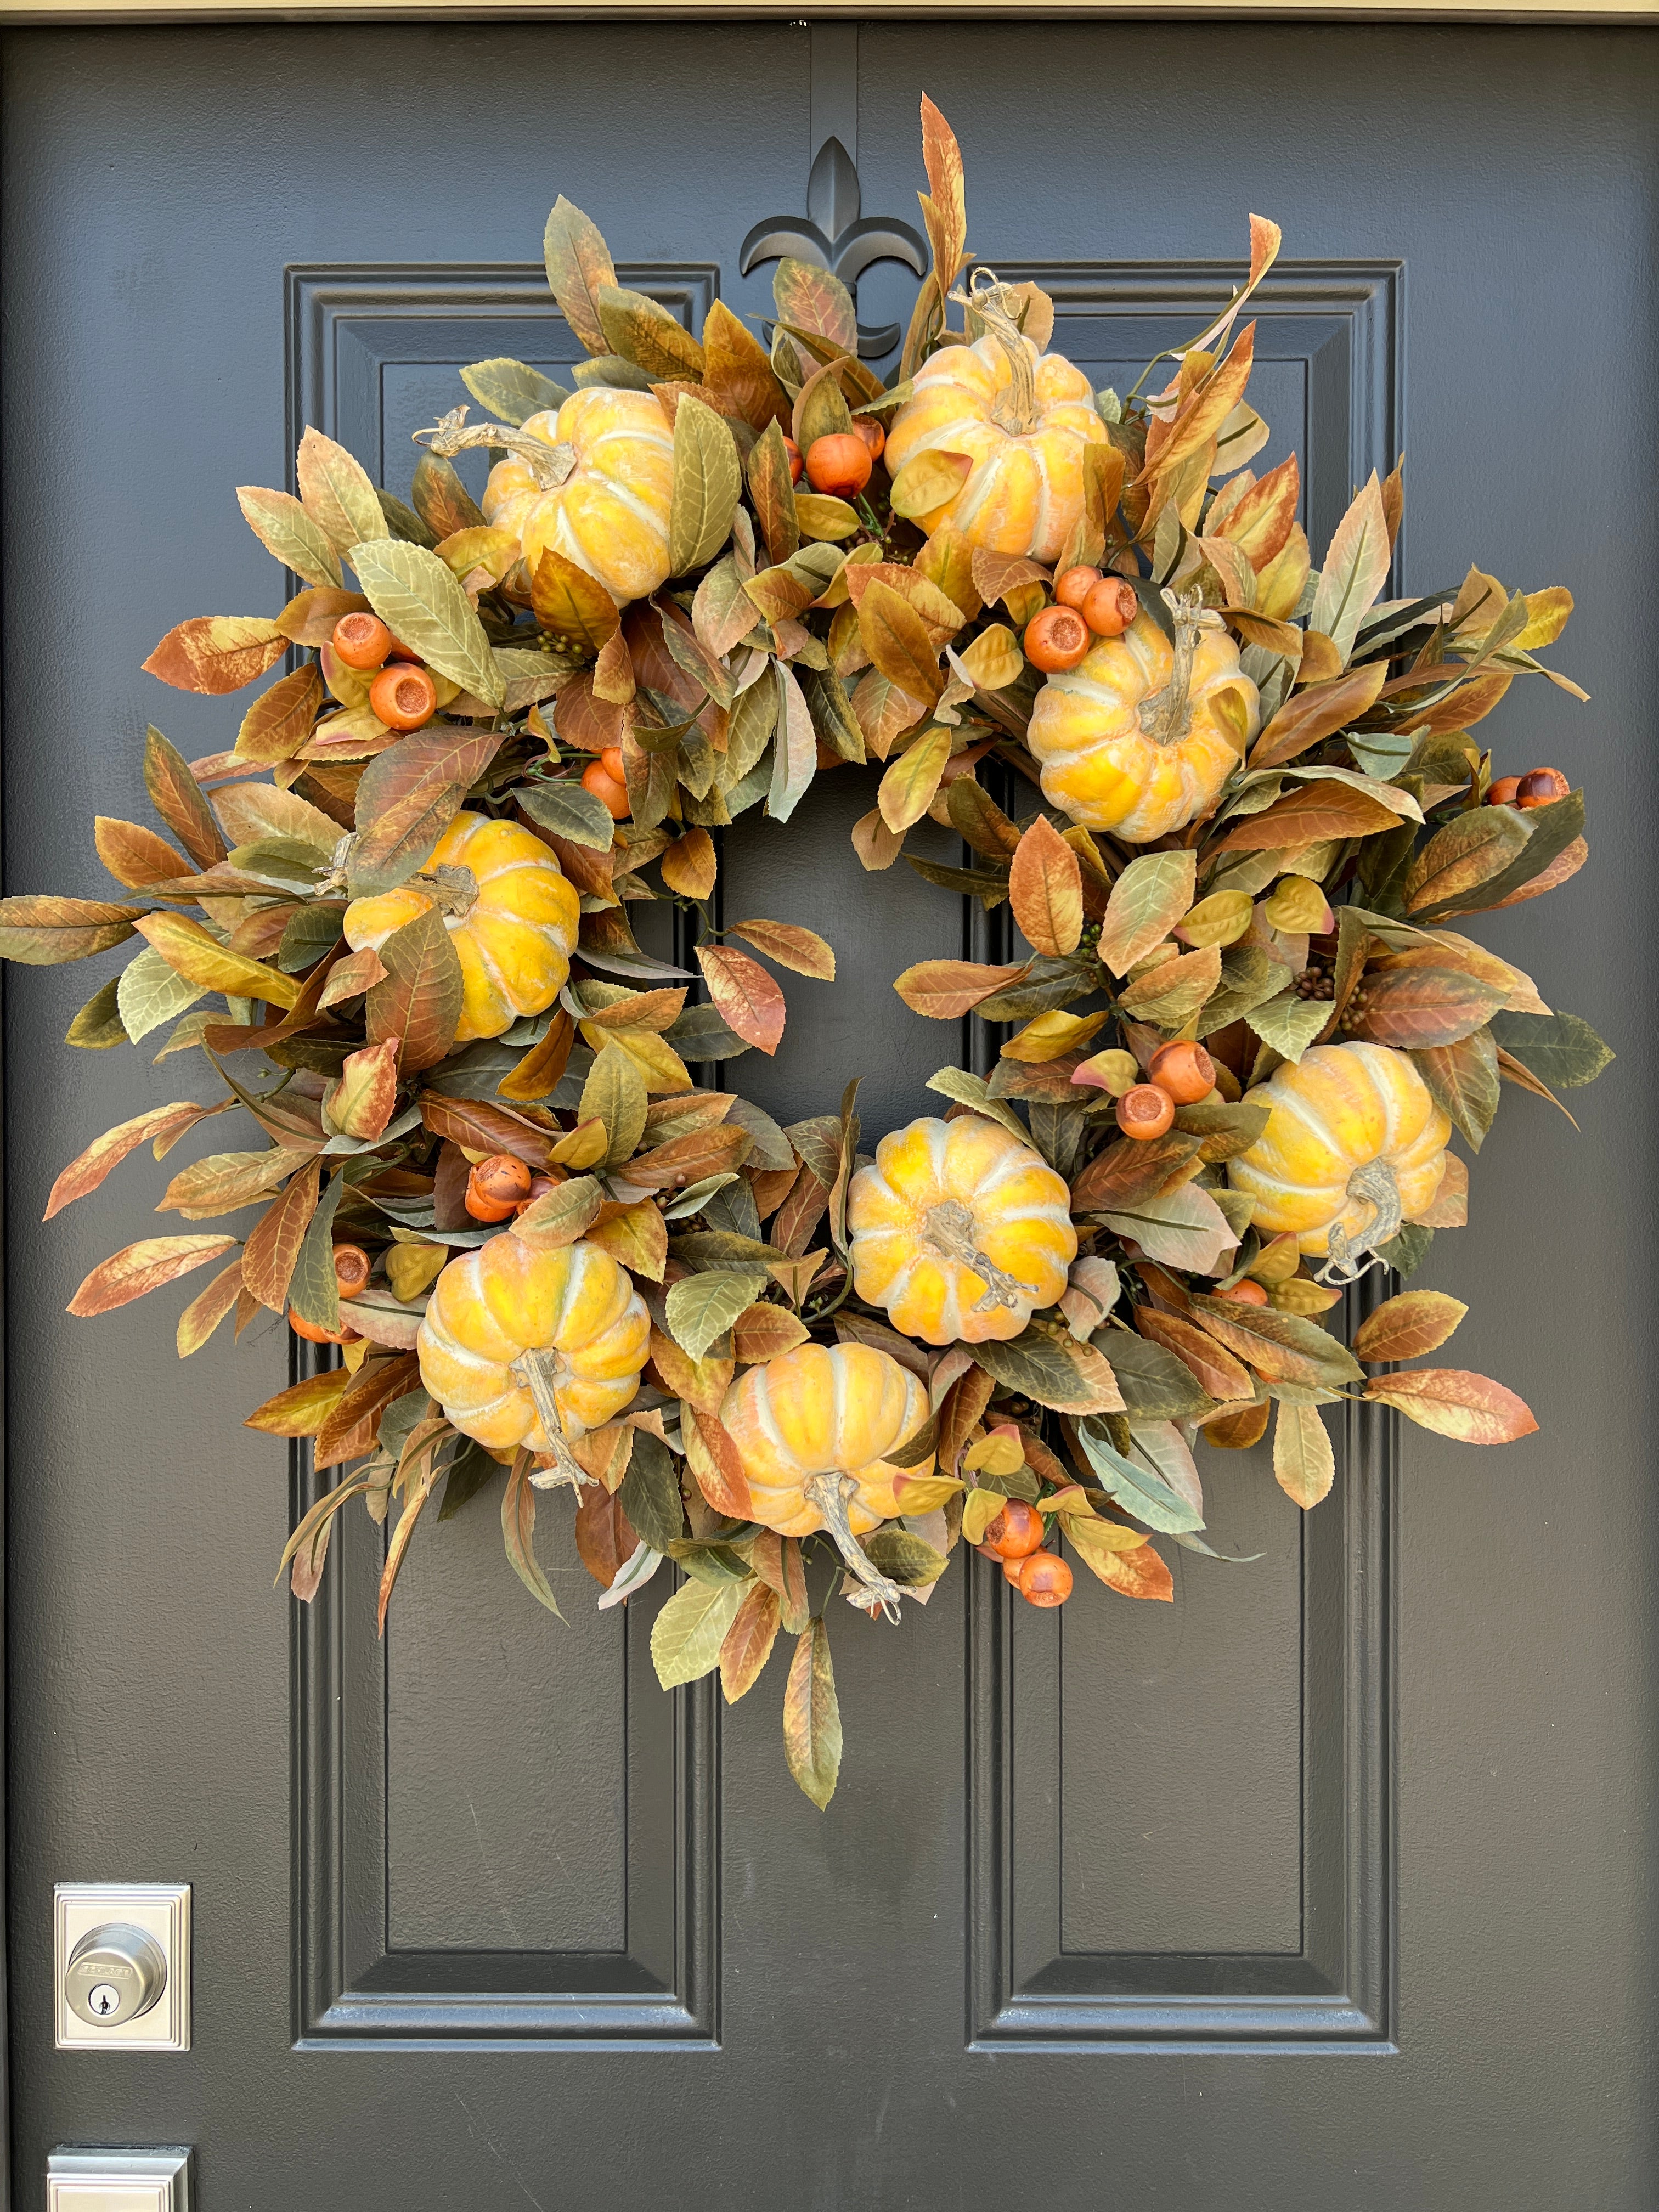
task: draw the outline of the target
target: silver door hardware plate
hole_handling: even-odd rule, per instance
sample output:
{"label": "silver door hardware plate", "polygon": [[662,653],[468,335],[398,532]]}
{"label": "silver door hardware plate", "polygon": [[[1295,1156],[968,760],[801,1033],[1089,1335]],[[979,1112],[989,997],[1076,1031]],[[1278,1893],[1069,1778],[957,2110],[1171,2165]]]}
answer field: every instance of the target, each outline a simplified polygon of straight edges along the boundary
{"label": "silver door hardware plate", "polygon": [[48,2156],[47,2212],[190,2212],[189,2150],[171,2147],[164,2149],[58,2149]]}
{"label": "silver door hardware plate", "polygon": [[[191,1890],[189,1885],[63,1883],[54,1891],[54,1964],[55,2039],[58,2049],[187,2051],[190,2047],[190,1943]],[[85,2212],[94,2212],[94,2200],[88,2199]]]}

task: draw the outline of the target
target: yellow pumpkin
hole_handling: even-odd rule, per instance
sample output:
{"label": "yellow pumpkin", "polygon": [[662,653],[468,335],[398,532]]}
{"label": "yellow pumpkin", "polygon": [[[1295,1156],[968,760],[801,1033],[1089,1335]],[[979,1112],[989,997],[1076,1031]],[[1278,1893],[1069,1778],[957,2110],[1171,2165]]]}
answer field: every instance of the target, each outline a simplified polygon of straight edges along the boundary
{"label": "yellow pumpkin", "polygon": [[580,922],[580,898],[551,852],[530,830],[465,811],[458,814],[416,877],[391,892],[354,900],[343,914],[343,935],[353,950],[380,949],[392,933],[435,904],[445,909],[445,923],[461,966],[465,995],[456,1043],[501,1035],[518,1018],[542,1012],[553,1003],[568,978]]}
{"label": "yellow pumpkin", "polygon": [[[900,1592],[873,1567],[855,1539],[900,1511],[893,1485],[903,1474],[926,1474],[934,1464],[932,1455],[913,1469],[886,1465],[883,1455],[905,1443],[928,1419],[929,1404],[926,1385],[887,1352],[855,1342],[828,1346],[810,1343],[745,1371],[726,1391],[719,1414],[743,1464],[754,1519],[781,1534],[800,1537],[827,1528],[854,1575],[883,1603],[896,1606]],[[685,1434],[694,1472],[704,1448],[687,1422]]]}
{"label": "yellow pumpkin", "polygon": [[860,1298],[884,1308],[896,1329],[933,1345],[1012,1338],[1024,1328],[1033,1311],[1059,1300],[1078,1248],[1066,1182],[1008,1130],[976,1115],[948,1121],[927,1115],[879,1140],[874,1163],[857,1171],[848,1188],[848,1219],[856,1291]]}
{"label": "yellow pumpkin", "polygon": [[488,523],[517,536],[532,577],[544,550],[550,546],[600,581],[620,605],[649,596],[669,575],[669,521],[672,488],[672,429],[660,401],[651,392],[593,388],[578,391],[557,410],[532,414],[521,428],[550,448],[567,444],[575,454],[575,466],[562,484],[544,489],[527,461],[513,454],[494,465],[487,482],[482,507]]}
{"label": "yellow pumpkin", "polygon": [[619,1414],[637,1392],[648,1347],[650,1318],[628,1274],[608,1254],[583,1239],[554,1249],[540,1248],[507,1231],[448,1264],[439,1275],[416,1336],[422,1383],[455,1427],[493,1450],[523,1446],[538,1452],[556,1451],[555,1437],[575,1438]]}
{"label": "yellow pumpkin", "polygon": [[1011,325],[967,345],[942,348],[916,371],[913,395],[897,409],[889,428],[884,458],[892,475],[920,454],[935,451],[967,454],[974,467],[952,499],[915,520],[929,533],[947,521],[987,550],[1052,562],[1085,511],[1083,457],[1086,446],[1109,442],[1087,377],[1062,356],[1043,353]]}
{"label": "yellow pumpkin", "polygon": [[1184,600],[1177,605],[1176,647],[1143,610],[1121,636],[1098,640],[1075,669],[1050,676],[1037,695],[1027,735],[1045,796],[1076,822],[1133,843],[1150,842],[1187,825],[1207,811],[1254,738],[1260,725],[1259,691],[1240,668],[1238,646],[1216,617]]}
{"label": "yellow pumpkin", "polygon": [[1261,1139],[1227,1164],[1230,1182],[1253,1198],[1255,1226],[1266,1236],[1295,1232],[1301,1252],[1343,1258],[1376,1243],[1431,1206],[1444,1176],[1450,1125],[1407,1056],[1389,1046],[1357,1042],[1314,1047],[1247,1093],[1247,1102],[1269,1108],[1269,1120]]}

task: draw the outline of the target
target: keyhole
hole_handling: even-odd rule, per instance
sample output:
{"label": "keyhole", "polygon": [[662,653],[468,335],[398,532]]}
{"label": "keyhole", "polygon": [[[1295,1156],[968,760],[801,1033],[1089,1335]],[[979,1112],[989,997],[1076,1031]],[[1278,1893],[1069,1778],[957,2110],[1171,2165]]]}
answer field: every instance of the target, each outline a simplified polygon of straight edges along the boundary
{"label": "keyhole", "polygon": [[107,2017],[119,2009],[120,1994],[112,1986],[106,1984],[98,1985],[90,1992],[89,2003],[92,2009],[101,2017]]}

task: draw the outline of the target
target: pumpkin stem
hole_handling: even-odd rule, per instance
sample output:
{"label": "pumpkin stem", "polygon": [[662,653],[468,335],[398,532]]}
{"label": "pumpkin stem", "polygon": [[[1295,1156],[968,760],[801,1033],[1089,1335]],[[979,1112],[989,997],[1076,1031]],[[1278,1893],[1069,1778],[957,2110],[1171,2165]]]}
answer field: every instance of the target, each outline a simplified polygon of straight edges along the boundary
{"label": "pumpkin stem", "polygon": [[949,1199],[931,1206],[923,1218],[921,1241],[968,1267],[984,1280],[988,1287],[972,1310],[976,1312],[1002,1308],[1017,1310],[1023,1301],[1030,1301],[1036,1294],[1034,1289],[996,1265],[975,1244],[975,1224],[970,1209],[960,1201]]}
{"label": "pumpkin stem", "polygon": [[508,1372],[528,1389],[544,1431],[554,1466],[531,1478],[536,1487],[569,1486],[579,1494],[582,1486],[594,1480],[574,1460],[565,1437],[562,1419],[555,1391],[564,1364],[556,1351],[547,1348],[524,1352],[508,1365]]}
{"label": "pumpkin stem", "polygon": [[1329,1256],[1325,1266],[1316,1273],[1316,1280],[1328,1285],[1346,1285],[1357,1280],[1373,1266],[1385,1264],[1377,1248],[1389,1243],[1401,1230],[1402,1217],[1401,1194],[1396,1179],[1386,1159],[1377,1159],[1356,1169],[1347,1180],[1347,1195],[1371,1204],[1373,1217],[1352,1243],[1339,1223],[1331,1229],[1328,1240]]}
{"label": "pumpkin stem", "polygon": [[577,466],[576,449],[567,441],[552,446],[519,429],[493,422],[465,427],[465,404],[447,412],[439,423],[412,434],[412,440],[447,459],[460,451],[482,447],[504,448],[525,464],[541,490],[561,487]]}
{"label": "pumpkin stem", "polygon": [[1176,631],[1171,672],[1168,684],[1159,691],[1148,694],[1140,702],[1137,715],[1141,732],[1156,744],[1169,745],[1187,736],[1191,722],[1190,688],[1200,635],[1217,618],[1207,617],[1200,593],[1177,597],[1174,604]]}
{"label": "pumpkin stem", "polygon": [[856,1492],[855,1480],[848,1473],[835,1471],[807,1475],[802,1485],[802,1496],[820,1511],[826,1527],[852,1574],[883,1607],[890,1620],[897,1620],[902,1593],[898,1586],[879,1573],[853,1534],[848,1515],[848,1503]]}
{"label": "pumpkin stem", "polygon": [[987,268],[978,267],[970,275],[968,290],[951,293],[951,299],[976,314],[1006,353],[1011,373],[1011,391],[1006,399],[1000,400],[992,410],[994,419],[1012,435],[1026,435],[1041,426],[1042,414],[1036,395],[1033,349],[1010,310],[1018,295]]}

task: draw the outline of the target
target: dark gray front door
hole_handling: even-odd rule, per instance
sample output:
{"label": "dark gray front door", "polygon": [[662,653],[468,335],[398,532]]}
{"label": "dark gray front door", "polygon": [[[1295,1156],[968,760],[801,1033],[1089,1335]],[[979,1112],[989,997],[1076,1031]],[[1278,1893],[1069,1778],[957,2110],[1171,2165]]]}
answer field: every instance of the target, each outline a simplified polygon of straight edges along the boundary
{"label": "dark gray front door", "polygon": [[[1577,1136],[1543,1104],[1512,1107],[1479,1162],[1470,1231],[1436,1244],[1431,1280],[1472,1303],[1459,1353],[1526,1389],[1541,1433],[1499,1454],[1354,1428],[1332,1500],[1304,1527],[1257,1455],[1212,1468],[1212,1528],[1249,1569],[1178,1557],[1174,1608],[1085,1592],[1061,1614],[1012,1616],[978,1562],[902,1630],[837,1625],[837,1674],[849,1747],[833,1808],[817,1814],[784,1770],[775,1675],[732,1712],[650,1679],[647,1605],[602,1614],[554,1511],[543,1536],[571,1625],[551,1623],[505,1571],[489,1513],[421,1534],[381,1648],[372,1633],[376,1534],[358,1522],[304,1619],[270,1580],[306,1477],[238,1416],[287,1379],[289,1343],[273,1327],[177,1366],[165,1298],[89,1324],[62,1310],[92,1263],[153,1227],[160,1181],[142,1152],[97,1205],[37,1225],[58,1168],[136,1105],[130,1072],[56,1043],[105,963],[7,978],[11,1991],[15,2202],[36,2204],[52,2144],[193,2142],[204,2212],[452,2212],[452,2208],[1152,2206],[1175,2212],[1639,2212],[1659,2198],[1652,2125],[1651,1474],[1632,1346],[1650,1284],[1649,1093],[1620,935],[1651,898],[1652,740],[1654,45],[1639,31],[937,20],[866,25],[857,36],[856,146],[866,214],[914,216],[919,92],[935,97],[963,141],[975,252],[1054,290],[1060,349],[1118,384],[1223,297],[1252,207],[1284,223],[1286,258],[1263,292],[1258,404],[1303,455],[1316,545],[1366,471],[1408,450],[1404,587],[1454,585],[1473,559],[1514,585],[1569,584],[1582,606],[1559,657],[1595,695],[1589,708],[1519,687],[1496,723],[1508,769],[1556,762],[1589,789],[1595,861],[1552,902],[1500,916],[1496,942],[1622,1050]],[[455,367],[485,354],[573,357],[538,273],[541,222],[561,190],[599,219],[631,282],[696,318],[716,294],[758,313],[767,281],[737,272],[750,225],[802,210],[815,113],[851,131],[844,79],[809,80],[810,32],[781,22],[226,27],[14,33],[5,49],[8,888],[105,895],[89,817],[143,815],[139,740],[152,717],[191,757],[230,742],[224,708],[158,688],[137,664],[184,615],[275,609],[276,574],[234,511],[235,483],[284,483],[298,427],[315,421],[405,491],[411,431],[459,397]],[[903,960],[961,950],[963,915],[907,872],[865,878],[845,842],[871,791],[845,770],[790,823],[733,833],[729,896],[831,935],[843,978],[749,1079],[775,1113],[823,1111],[861,1071],[871,1133],[917,1111],[956,1035],[908,1016],[888,987]],[[48,1965],[55,1880],[188,1880],[196,1912],[195,2045],[186,2057],[55,2054]],[[902,271],[866,281],[866,322],[907,312]],[[197,1079],[171,1060],[144,1079],[156,1103]]]}

